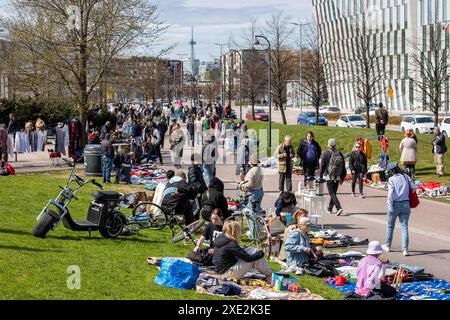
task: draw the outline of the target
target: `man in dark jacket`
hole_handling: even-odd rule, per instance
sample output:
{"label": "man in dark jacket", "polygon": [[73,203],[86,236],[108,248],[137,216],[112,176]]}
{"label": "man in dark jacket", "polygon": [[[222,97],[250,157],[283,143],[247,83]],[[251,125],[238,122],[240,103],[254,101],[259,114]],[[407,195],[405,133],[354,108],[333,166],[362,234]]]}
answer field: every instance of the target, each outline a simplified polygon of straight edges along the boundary
{"label": "man in dark jacket", "polygon": [[191,142],[191,146],[194,147],[195,141],[195,125],[194,120],[192,116],[191,115],[188,119],[187,125],[186,125],[188,133],[189,133],[189,137]]}
{"label": "man in dark jacket", "polygon": [[275,203],[275,214],[280,217],[281,212],[284,212],[289,213],[292,215],[295,213],[297,202],[295,195],[291,192],[286,191],[281,194],[278,198]]}
{"label": "man in dark jacket", "polygon": [[106,134],[111,134],[112,128],[111,122],[109,121],[108,120],[102,128],[101,127],[100,139],[105,139]]}
{"label": "man in dark jacket", "polygon": [[222,211],[224,220],[225,220],[230,216],[230,212],[228,210],[228,203],[226,198],[223,193],[224,193],[224,184],[219,178],[215,177],[212,180],[206,193],[203,194],[202,201],[202,216],[206,221],[210,221],[209,220],[211,213],[214,209],[219,209]]}
{"label": "man in dark jacket", "polygon": [[433,131],[433,136],[432,141],[434,158],[436,167],[436,173],[439,177],[443,177],[444,175],[444,163],[445,155],[447,151],[447,145],[446,147],[445,137],[441,132],[440,128],[436,127]]}
{"label": "man in dark jacket", "polygon": [[383,108],[383,104],[381,103],[380,102],[379,107],[375,112],[376,122],[376,129],[378,137],[378,139],[380,142],[385,133],[385,129],[389,119],[388,111],[387,110]]}
{"label": "man in dark jacket", "polygon": [[163,117],[162,116],[160,120],[158,123],[158,129],[160,133],[161,138],[160,147],[161,149],[164,148],[165,135],[168,129],[167,123]]}
{"label": "man in dark jacket", "polygon": [[[268,265],[264,258],[264,253],[261,251],[257,251],[253,248],[249,248],[245,249],[238,244],[235,240],[230,239],[227,235],[223,233],[217,237],[214,243],[214,250],[212,262],[216,266],[218,274],[224,274],[225,278],[239,279],[245,276],[246,273],[250,271],[251,268],[255,268],[266,276],[266,281],[270,283],[272,274],[272,270]],[[239,223],[234,221],[233,221],[227,223]],[[224,225],[224,229],[226,229],[227,225]]]}
{"label": "man in dark jacket", "polygon": [[185,216],[185,220],[186,226],[194,222],[193,208],[189,200],[194,200],[197,195],[197,191],[195,187],[187,182],[185,173],[183,171],[179,171],[167,184],[163,193],[163,200],[161,204],[162,211],[168,214],[183,215]]}
{"label": "man in dark jacket", "polygon": [[202,207],[201,199],[204,192],[206,192],[207,188],[202,174],[201,167],[199,163],[200,155],[196,154],[191,154],[191,164],[188,168],[188,179],[189,183],[195,187],[197,191],[197,196],[195,199],[196,208],[194,214],[197,218],[197,215],[200,211]]}
{"label": "man in dark jacket", "polygon": [[111,142],[111,134],[107,133],[106,133],[104,138],[101,143],[102,160],[103,174],[103,183],[111,183],[110,177],[111,173],[112,165],[112,161],[114,157],[115,153],[113,146]]}
{"label": "man in dark jacket", "polygon": [[322,151],[320,146],[318,142],[314,139],[314,135],[312,131],[308,132],[305,140],[301,142],[297,150],[297,154],[301,160],[301,165],[304,171],[304,185],[306,186],[308,179],[315,177],[315,172],[319,165],[319,161]]}
{"label": "man in dark jacket", "polygon": [[337,216],[341,215],[343,212],[339,199],[337,197],[337,192],[340,184],[342,184],[345,180],[346,174],[345,159],[342,153],[336,149],[336,140],[332,138],[328,142],[328,148],[323,152],[320,163],[320,171],[319,175],[321,180],[325,177],[330,197],[331,197],[327,212],[331,215],[334,205],[337,210]]}

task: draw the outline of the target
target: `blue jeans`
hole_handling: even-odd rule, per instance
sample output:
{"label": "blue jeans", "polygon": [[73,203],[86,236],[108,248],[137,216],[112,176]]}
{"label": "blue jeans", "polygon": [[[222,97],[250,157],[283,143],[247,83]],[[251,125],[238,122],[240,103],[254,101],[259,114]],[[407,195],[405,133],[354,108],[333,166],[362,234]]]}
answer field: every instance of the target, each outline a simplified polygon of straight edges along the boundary
{"label": "blue jeans", "polygon": [[408,224],[411,211],[409,201],[403,201],[401,202],[394,202],[392,208],[388,209],[387,216],[387,224],[385,244],[389,247],[391,247],[393,235],[395,224],[397,217],[399,218],[401,227],[402,239],[402,250],[408,250],[409,243]]}
{"label": "blue jeans", "polygon": [[207,187],[209,187],[210,184],[214,176],[214,169],[215,165],[213,164],[203,164],[203,177]]}
{"label": "blue jeans", "polygon": [[111,181],[110,179],[111,175],[112,165],[112,158],[106,156],[102,156],[102,165],[103,179],[103,183],[106,183]]}
{"label": "blue jeans", "polygon": [[253,211],[253,221],[249,221],[249,231],[251,235],[251,240],[255,240],[257,239],[253,239],[255,224],[256,217],[260,215],[261,209],[261,205],[264,194],[264,191],[261,189],[257,190],[248,191],[250,195],[249,200],[249,205],[252,205],[254,201],[256,205],[254,210]]}

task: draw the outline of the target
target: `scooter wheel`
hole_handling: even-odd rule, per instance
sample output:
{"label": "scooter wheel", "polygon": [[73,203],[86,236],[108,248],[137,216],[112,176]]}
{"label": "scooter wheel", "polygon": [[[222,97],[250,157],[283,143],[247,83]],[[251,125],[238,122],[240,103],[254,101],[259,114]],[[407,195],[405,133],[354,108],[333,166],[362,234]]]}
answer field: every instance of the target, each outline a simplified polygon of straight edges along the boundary
{"label": "scooter wheel", "polygon": [[117,215],[110,217],[107,221],[107,226],[99,229],[100,234],[105,238],[114,239],[121,235],[125,226],[125,220],[123,216],[119,215]]}
{"label": "scooter wheel", "polygon": [[33,236],[41,238],[45,238],[47,234],[54,226],[58,220],[58,214],[55,212],[49,209],[47,209],[45,213],[41,216],[36,225],[33,231]]}

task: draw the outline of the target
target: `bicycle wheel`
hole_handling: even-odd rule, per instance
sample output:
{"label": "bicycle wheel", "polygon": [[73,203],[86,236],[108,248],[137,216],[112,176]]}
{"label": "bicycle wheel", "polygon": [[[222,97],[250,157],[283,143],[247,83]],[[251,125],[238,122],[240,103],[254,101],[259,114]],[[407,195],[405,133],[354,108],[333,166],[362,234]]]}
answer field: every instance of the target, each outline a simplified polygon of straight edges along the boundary
{"label": "bicycle wheel", "polygon": [[172,243],[177,243],[189,237],[192,241],[194,238],[194,236],[199,229],[205,224],[205,220],[198,220],[194,222],[187,226],[183,227],[180,225],[178,225],[182,230],[175,234],[172,238]]}
{"label": "bicycle wheel", "polygon": [[[136,216],[138,211],[139,212],[146,212],[149,217],[148,224],[148,228],[155,230],[161,230],[165,229],[168,223],[167,215],[164,212],[160,206],[151,202],[142,202],[135,207],[132,212],[132,216]],[[145,209],[144,211],[141,209]]]}

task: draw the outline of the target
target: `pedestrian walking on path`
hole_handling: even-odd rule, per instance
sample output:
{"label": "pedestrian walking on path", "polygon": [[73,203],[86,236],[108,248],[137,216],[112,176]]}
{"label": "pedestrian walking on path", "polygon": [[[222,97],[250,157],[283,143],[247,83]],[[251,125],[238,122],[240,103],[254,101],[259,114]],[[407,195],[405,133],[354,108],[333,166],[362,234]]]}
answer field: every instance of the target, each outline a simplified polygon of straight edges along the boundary
{"label": "pedestrian walking on path", "polygon": [[376,122],[376,129],[378,137],[378,139],[380,142],[385,133],[385,129],[388,123],[389,117],[388,111],[384,108],[382,102],[381,104],[380,102],[379,107],[375,112]]}
{"label": "pedestrian walking on path", "polygon": [[392,244],[394,228],[397,218],[399,218],[402,236],[402,248],[404,256],[408,256],[409,242],[409,234],[408,225],[411,211],[410,202],[410,190],[415,190],[415,186],[409,176],[403,174],[397,163],[392,163],[387,167],[387,172],[392,172],[393,176],[388,181],[387,219],[387,225],[385,243],[383,249],[387,252],[389,252]]}
{"label": "pedestrian walking on path", "polygon": [[359,188],[360,198],[364,198],[363,188],[364,184],[364,177],[367,172],[367,158],[365,154],[361,150],[361,142],[356,142],[355,144],[349,160],[349,167],[351,171],[352,175],[352,196],[356,198],[355,188],[356,190],[356,183],[359,179]]}
{"label": "pedestrian walking on path", "polygon": [[445,155],[447,151],[447,145],[446,147],[445,137],[442,133],[439,127],[436,127],[433,132],[433,137],[432,141],[434,158],[436,167],[436,173],[439,177],[443,177],[444,175],[444,161]]}
{"label": "pedestrian walking on path", "polygon": [[337,196],[337,192],[340,184],[342,184],[345,180],[346,174],[345,161],[344,157],[342,153],[336,149],[336,140],[333,138],[328,140],[328,148],[323,152],[320,163],[320,171],[319,175],[320,179],[325,179],[327,183],[327,187],[330,197],[331,197],[327,212],[330,214],[335,206],[337,211],[336,215],[338,216],[342,214],[343,210],[340,202]]}
{"label": "pedestrian walking on path", "polygon": [[110,133],[106,133],[101,143],[102,160],[103,176],[103,183],[111,183],[111,179],[110,179],[112,167],[112,161],[114,157],[115,153],[111,140],[111,135]]}
{"label": "pedestrian walking on path", "polygon": [[292,136],[286,136],[283,143],[279,145],[275,154],[278,159],[279,184],[279,191],[281,192],[285,191],[284,187],[286,186],[286,191],[292,192],[292,175],[293,159],[295,155],[294,149],[292,145]]}

